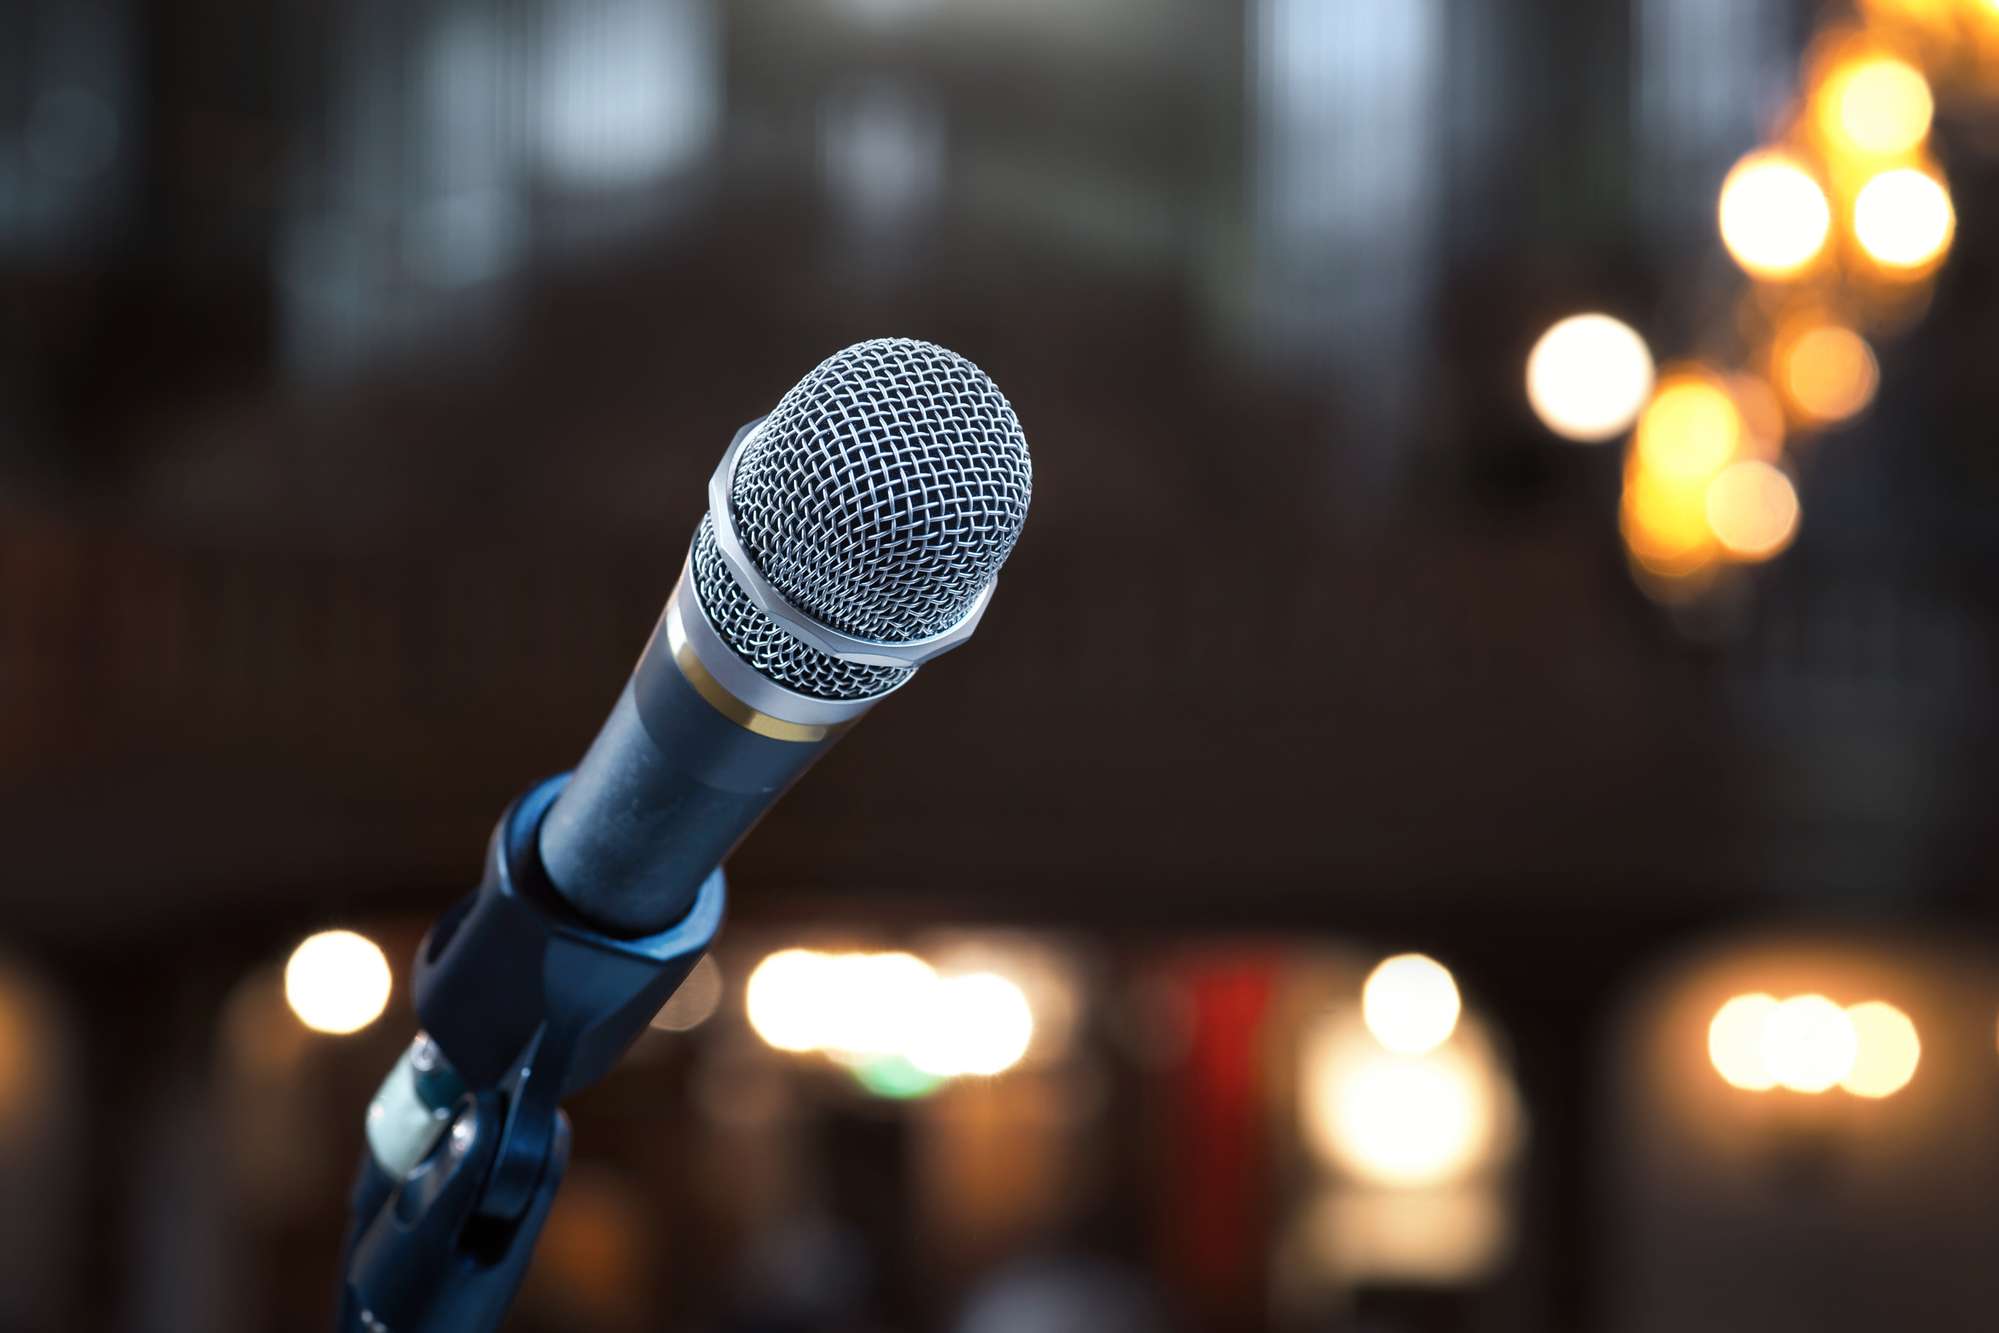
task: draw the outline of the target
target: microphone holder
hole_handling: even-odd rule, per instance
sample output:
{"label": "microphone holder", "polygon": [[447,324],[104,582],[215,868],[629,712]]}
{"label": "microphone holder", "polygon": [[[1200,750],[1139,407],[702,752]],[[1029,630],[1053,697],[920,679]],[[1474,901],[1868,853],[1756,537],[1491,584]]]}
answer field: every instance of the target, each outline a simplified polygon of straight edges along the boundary
{"label": "microphone holder", "polygon": [[687,916],[665,931],[632,940],[605,934],[580,917],[548,883],[535,842],[541,818],[568,780],[567,774],[539,783],[509,806],[492,833],[481,886],[438,919],[420,947],[413,980],[421,1033],[370,1109],[370,1142],[357,1172],[342,1268],[340,1333],[484,1333],[497,1327],[517,1291],[567,1164],[571,1130],[558,1102],[605,1075],[700,959],[721,925],[727,891],[720,868],[708,873]]}

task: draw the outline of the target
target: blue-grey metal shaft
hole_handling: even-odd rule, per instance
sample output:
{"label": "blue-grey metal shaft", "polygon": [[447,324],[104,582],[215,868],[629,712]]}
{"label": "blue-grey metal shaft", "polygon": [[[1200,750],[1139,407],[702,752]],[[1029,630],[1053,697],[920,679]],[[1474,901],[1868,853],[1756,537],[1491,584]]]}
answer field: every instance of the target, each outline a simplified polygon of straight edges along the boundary
{"label": "blue-grey metal shaft", "polygon": [[703,879],[721,863],[773,803],[834,742],[777,740],[754,733],[719,713],[690,686],[673,659],[663,622],[568,786],[544,819],[538,841],[549,880],[580,913],[603,930],[637,936],[664,929],[685,916]]}

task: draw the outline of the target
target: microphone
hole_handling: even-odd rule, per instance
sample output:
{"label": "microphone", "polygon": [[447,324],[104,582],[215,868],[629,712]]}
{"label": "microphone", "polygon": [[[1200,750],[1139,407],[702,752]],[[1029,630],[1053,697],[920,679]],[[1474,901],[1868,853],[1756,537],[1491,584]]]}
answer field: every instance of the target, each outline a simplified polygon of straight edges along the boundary
{"label": "microphone", "polygon": [[1032,494],[1032,464],[1018,418],[999,388],[972,362],[940,346],[908,339],[880,339],[850,346],[820,364],[783,397],[769,415],[739,430],[709,482],[709,504],[658,626],[605,724],[539,829],[539,855],[551,886],[589,922],[613,934],[636,937],[663,929],[686,915],[701,884],[783,792],[872,707],[908,682],[922,663],[967,641],[989,602],[998,572],[1020,536]]}
{"label": "microphone", "polygon": [[855,344],[823,362],[729,444],[708,486],[709,504],[657,627],[613,709],[574,774],[534,785],[500,816],[479,888],[440,917],[420,947],[411,983],[421,1030],[371,1102],[342,1259],[341,1333],[489,1333],[505,1316],[567,1165],[571,1130],[560,1100],[603,1077],[696,963],[720,926],[726,894],[720,864],[782,793],[864,714],[974,632],[1026,520],[1033,470],[1018,418],[1001,392],[971,361],[925,341],[887,339]]}

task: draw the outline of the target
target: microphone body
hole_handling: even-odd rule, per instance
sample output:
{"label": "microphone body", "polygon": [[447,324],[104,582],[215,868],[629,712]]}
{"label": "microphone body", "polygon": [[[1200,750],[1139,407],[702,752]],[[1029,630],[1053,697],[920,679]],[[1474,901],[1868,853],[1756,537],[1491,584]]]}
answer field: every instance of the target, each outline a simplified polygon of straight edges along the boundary
{"label": "microphone body", "polygon": [[[584,918],[616,935],[642,935],[662,929],[684,916],[706,876],[723,861],[775,801],[856,721],[909,677],[904,672],[882,692],[855,699],[821,699],[789,688],[768,677],[725,641],[703,601],[696,566],[700,556],[719,557],[718,544],[709,541],[713,512],[697,538],[654,632],[609,717],[540,828],[539,851],[549,882]],[[725,455],[725,472],[760,421],[739,430]]]}

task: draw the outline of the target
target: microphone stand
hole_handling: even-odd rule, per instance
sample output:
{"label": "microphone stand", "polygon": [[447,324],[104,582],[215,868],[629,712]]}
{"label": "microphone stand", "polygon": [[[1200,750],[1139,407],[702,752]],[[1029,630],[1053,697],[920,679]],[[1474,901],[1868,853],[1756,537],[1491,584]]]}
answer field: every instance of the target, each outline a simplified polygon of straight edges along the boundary
{"label": "microphone stand", "polygon": [[492,833],[481,886],[440,917],[422,941],[414,972],[415,1005],[422,1031],[385,1081],[368,1111],[368,1144],[357,1172],[343,1257],[338,1333],[487,1333],[498,1326],[516,1294],[568,1161],[571,1127],[558,1101],[604,1076],[700,959],[721,925],[727,891],[720,868],[708,873],[687,916],[664,932],[632,940],[607,935],[581,918],[548,883],[535,841],[542,817],[568,780],[566,775],[542,781],[509,806]]}

